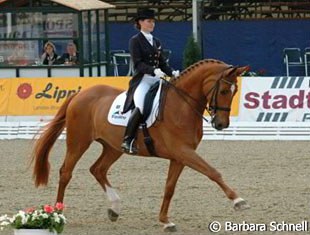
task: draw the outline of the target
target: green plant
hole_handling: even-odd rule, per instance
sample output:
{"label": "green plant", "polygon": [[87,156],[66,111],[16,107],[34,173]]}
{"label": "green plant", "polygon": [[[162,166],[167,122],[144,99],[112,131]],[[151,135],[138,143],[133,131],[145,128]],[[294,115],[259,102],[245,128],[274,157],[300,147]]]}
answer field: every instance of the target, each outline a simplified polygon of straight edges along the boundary
{"label": "green plant", "polygon": [[29,208],[25,210],[21,210],[16,214],[11,217],[6,215],[0,216],[0,229],[3,230],[5,226],[10,226],[16,229],[47,229],[52,232],[55,231],[59,234],[63,231],[66,220],[65,216],[63,214],[64,205],[61,203],[56,203],[55,207],[48,205],[41,206],[38,208]]}
{"label": "green plant", "polygon": [[195,40],[193,36],[190,36],[187,41],[183,55],[183,68],[186,68],[191,65],[195,63],[200,60],[201,60],[201,50],[198,44]]}

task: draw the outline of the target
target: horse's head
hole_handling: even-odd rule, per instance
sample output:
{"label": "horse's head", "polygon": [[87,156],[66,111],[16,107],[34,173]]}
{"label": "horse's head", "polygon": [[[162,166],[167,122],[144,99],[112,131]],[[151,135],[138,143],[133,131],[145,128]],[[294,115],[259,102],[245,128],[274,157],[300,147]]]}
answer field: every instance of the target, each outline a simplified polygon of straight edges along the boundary
{"label": "horse's head", "polygon": [[227,66],[223,71],[222,69],[218,72],[212,73],[212,79],[206,79],[203,84],[203,92],[207,100],[209,112],[212,118],[211,122],[213,127],[218,130],[221,130],[229,126],[229,119],[232,101],[235,94],[236,94],[238,87],[237,81],[237,77],[241,75],[244,71],[248,70],[248,66],[243,67],[239,67]]}

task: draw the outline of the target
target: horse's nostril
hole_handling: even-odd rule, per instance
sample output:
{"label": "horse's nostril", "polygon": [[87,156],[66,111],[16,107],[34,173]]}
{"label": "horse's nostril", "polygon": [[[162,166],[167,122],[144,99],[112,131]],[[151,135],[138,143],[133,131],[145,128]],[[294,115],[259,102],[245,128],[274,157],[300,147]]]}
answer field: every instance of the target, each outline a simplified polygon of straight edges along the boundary
{"label": "horse's nostril", "polygon": [[216,125],[216,129],[221,130],[223,129],[223,125],[220,123]]}

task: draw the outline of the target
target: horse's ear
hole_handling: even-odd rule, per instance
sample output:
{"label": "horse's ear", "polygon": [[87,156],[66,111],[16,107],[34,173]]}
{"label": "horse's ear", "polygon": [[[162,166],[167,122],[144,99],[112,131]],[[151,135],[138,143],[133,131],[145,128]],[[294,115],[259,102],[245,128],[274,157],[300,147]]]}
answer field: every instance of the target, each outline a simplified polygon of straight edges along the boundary
{"label": "horse's ear", "polygon": [[236,71],[236,75],[239,76],[245,72],[249,71],[250,70],[250,66],[244,66],[242,67],[237,67]]}
{"label": "horse's ear", "polygon": [[243,73],[249,70],[250,68],[249,66],[245,66],[241,67],[237,66],[235,67],[231,67],[230,70],[229,70],[227,75],[230,76],[239,76]]}

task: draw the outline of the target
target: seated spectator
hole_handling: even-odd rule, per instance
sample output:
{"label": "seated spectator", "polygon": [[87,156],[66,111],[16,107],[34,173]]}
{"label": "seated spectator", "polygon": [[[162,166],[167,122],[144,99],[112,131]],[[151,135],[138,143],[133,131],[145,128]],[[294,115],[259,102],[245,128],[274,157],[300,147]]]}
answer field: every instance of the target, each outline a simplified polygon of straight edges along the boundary
{"label": "seated spectator", "polygon": [[58,64],[58,59],[60,58],[56,53],[56,48],[54,44],[52,42],[48,41],[44,46],[44,52],[41,57],[43,65],[49,65]]}
{"label": "seated spectator", "polygon": [[26,45],[22,42],[18,42],[15,46],[13,51],[11,55],[7,58],[9,64],[17,65],[20,66],[24,66],[29,64],[29,59],[26,55]]}
{"label": "seated spectator", "polygon": [[60,59],[62,62],[63,63],[69,65],[73,65],[78,64],[79,55],[77,51],[76,45],[72,42],[69,42],[67,45],[67,52],[62,55]]}

